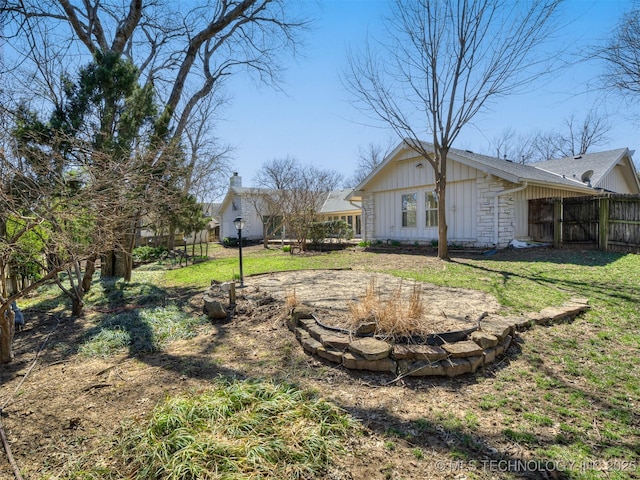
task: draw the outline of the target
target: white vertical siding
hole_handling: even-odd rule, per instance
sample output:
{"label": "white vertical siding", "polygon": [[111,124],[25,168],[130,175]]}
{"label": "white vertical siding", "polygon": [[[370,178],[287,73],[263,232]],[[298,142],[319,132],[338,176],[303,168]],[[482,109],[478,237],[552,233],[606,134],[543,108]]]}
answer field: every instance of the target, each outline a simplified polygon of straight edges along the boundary
{"label": "white vertical siding", "polygon": [[[394,177],[392,170],[375,185],[374,207],[375,213],[373,238],[380,240],[396,240],[406,242],[427,242],[438,238],[438,227],[426,227],[425,196],[427,192],[433,192],[435,188],[433,169],[425,161],[422,167],[416,167],[413,160],[409,162],[399,162],[397,171],[398,175]],[[452,241],[473,242],[476,236],[475,208],[476,202],[476,183],[474,179],[475,170],[459,163],[450,162],[446,198],[448,236]],[[402,209],[401,202],[402,194],[417,193],[417,227],[402,227]],[[427,178],[431,182],[422,182]]]}
{"label": "white vertical siding", "polygon": [[[625,177],[625,171],[629,173],[630,169],[626,165],[618,164],[599,182],[597,186],[606,190],[618,193],[636,193],[636,189],[632,183],[633,179]],[[622,161],[626,162],[629,160],[625,159]]]}

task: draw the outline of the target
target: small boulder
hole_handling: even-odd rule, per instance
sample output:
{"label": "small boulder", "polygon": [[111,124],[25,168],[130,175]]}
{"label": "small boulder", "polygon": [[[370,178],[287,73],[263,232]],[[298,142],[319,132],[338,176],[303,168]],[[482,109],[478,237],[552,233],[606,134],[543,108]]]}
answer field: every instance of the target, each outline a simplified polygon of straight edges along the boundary
{"label": "small boulder", "polygon": [[228,317],[228,313],[226,309],[221,302],[209,296],[205,295],[203,298],[204,304],[204,310],[207,315],[210,319],[216,320],[227,319]]}
{"label": "small boulder", "polygon": [[375,322],[362,322],[357,326],[356,331],[355,330],[356,335],[366,335],[375,333],[377,327],[377,323]]}
{"label": "small boulder", "polygon": [[473,331],[470,336],[471,340],[483,349],[492,348],[496,346],[499,342],[498,338],[494,335],[485,332],[479,331]]}

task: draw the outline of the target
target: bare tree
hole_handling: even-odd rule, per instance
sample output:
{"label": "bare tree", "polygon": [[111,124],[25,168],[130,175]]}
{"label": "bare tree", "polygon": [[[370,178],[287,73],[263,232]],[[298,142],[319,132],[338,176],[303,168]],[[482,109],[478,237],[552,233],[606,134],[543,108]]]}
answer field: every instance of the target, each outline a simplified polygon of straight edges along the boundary
{"label": "bare tree", "polygon": [[582,121],[577,120],[574,113],[565,119],[563,128],[556,130],[539,131],[533,134],[530,141],[533,149],[531,160],[535,162],[557,158],[581,155],[587,153],[595,147],[605,144],[610,127],[605,117],[598,114],[592,109],[587,114]]}
{"label": "bare tree", "polygon": [[283,211],[282,204],[283,192],[259,188],[253,188],[245,195],[244,199],[251,205],[262,222],[263,236],[263,248],[269,248],[269,241],[272,237],[275,231],[283,227]]}
{"label": "bare tree", "polygon": [[626,94],[636,97],[640,94],[640,3],[634,1],[630,10],[623,15],[616,28],[612,30],[613,34],[604,47],[596,49],[594,56],[604,61],[605,65],[605,72],[602,76],[604,86],[619,93]]}
{"label": "bare tree", "polygon": [[492,152],[496,152],[497,158],[501,158],[524,164],[528,163],[535,157],[535,152],[534,137],[518,134],[513,128],[509,127],[503,131],[500,135],[495,137],[492,141]]}
{"label": "bare tree", "polygon": [[[309,226],[315,219],[329,192],[337,187],[341,181],[341,177],[337,172],[330,170],[325,170],[309,165],[302,165],[295,159],[291,157],[276,159],[264,163],[258,172],[255,181],[263,190],[265,197],[264,206],[272,209],[277,207],[277,211],[268,210],[270,215],[276,216],[276,211],[281,216],[287,235],[291,238],[295,239],[299,250],[305,250],[306,246]],[[291,253],[295,252],[292,247]]]}
{"label": "bare tree", "polygon": [[[353,92],[360,104],[385,125],[393,129],[406,145],[427,160],[435,172],[439,221],[438,257],[448,259],[446,208],[447,158],[450,148],[465,126],[496,97],[508,94],[539,76],[541,59],[535,55],[537,46],[549,35],[560,0],[539,0],[506,2],[498,0],[395,0],[393,16],[387,24],[388,37],[375,50],[371,45],[360,55],[351,55],[346,80],[347,87]],[[421,141],[426,134],[432,144]]]}
{"label": "bare tree", "polygon": [[359,146],[358,153],[357,164],[354,172],[344,183],[345,188],[355,187],[359,184],[382,162],[395,146],[394,142],[389,141],[386,145],[371,142],[365,147]]}
{"label": "bare tree", "polygon": [[608,140],[607,136],[610,129],[605,117],[600,115],[595,110],[590,110],[582,121],[576,120],[575,114],[565,119],[566,133],[559,136],[559,144],[558,149],[561,156],[567,157],[585,154],[594,147],[604,144]]}

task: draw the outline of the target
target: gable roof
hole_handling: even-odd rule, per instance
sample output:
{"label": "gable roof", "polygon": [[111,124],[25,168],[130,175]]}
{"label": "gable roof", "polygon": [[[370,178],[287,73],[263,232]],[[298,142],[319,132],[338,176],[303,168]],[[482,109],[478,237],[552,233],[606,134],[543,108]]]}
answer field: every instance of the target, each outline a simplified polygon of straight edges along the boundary
{"label": "gable roof", "polygon": [[635,168],[631,157],[633,153],[626,148],[595,153],[591,153],[545,161],[537,162],[532,165],[537,168],[580,180],[584,177],[589,179],[589,183],[595,188],[600,187],[601,182],[611,171],[617,165],[626,157],[629,159],[628,164],[631,174],[637,178]]}
{"label": "gable roof", "polygon": [[[318,213],[329,213],[351,211],[360,209],[347,199],[352,190],[349,189],[338,190],[330,191],[325,199],[321,208]],[[220,213],[233,199],[236,196],[246,197],[253,196],[267,195],[274,191],[273,189],[249,187],[230,186],[223,200],[218,209]]]}
{"label": "gable roof", "polygon": [[356,206],[345,198],[351,193],[352,189],[343,189],[341,190],[336,190],[329,192],[323,205],[320,210],[320,213],[326,213],[341,212],[353,210],[357,210],[361,207]]}
{"label": "gable roof", "polygon": [[[545,186],[556,186],[584,193],[592,193],[596,184],[592,176],[592,187],[581,181],[581,174],[590,168],[581,171],[577,178],[560,170],[555,171],[551,168],[539,168],[540,162],[530,165],[526,165],[485,155],[475,153],[471,151],[450,148],[448,158],[508,181],[514,183],[521,183],[525,182]],[[350,197],[355,198],[359,196],[356,192],[365,190],[368,183],[386,166],[393,161],[397,161],[406,158],[399,155],[404,151],[414,152],[409,146],[407,142],[403,141],[356,187]],[[598,154],[588,154],[590,164],[604,163],[607,167],[599,167],[599,179],[603,178],[620,159],[626,155],[630,156],[628,149],[624,148]],[[427,142],[422,142],[423,147],[427,150],[434,151],[433,145]],[[568,159],[558,159],[559,165]]]}

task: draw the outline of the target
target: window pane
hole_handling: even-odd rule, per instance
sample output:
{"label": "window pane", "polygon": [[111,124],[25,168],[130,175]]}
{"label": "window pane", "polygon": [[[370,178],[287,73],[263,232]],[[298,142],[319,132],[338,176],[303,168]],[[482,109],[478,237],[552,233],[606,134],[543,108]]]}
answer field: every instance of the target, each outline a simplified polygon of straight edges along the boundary
{"label": "window pane", "polygon": [[416,221],[417,215],[416,216],[417,204],[417,193],[410,194],[405,194],[401,196],[402,202],[402,227],[416,227],[417,225]]}
{"label": "window pane", "polygon": [[434,192],[428,192],[425,196],[425,204],[426,216],[425,227],[434,227],[438,226],[438,205],[437,198]]}
{"label": "window pane", "polygon": [[417,206],[417,193],[412,193],[414,194],[410,194],[402,195],[402,209],[403,211],[407,211],[411,210],[415,211]]}

